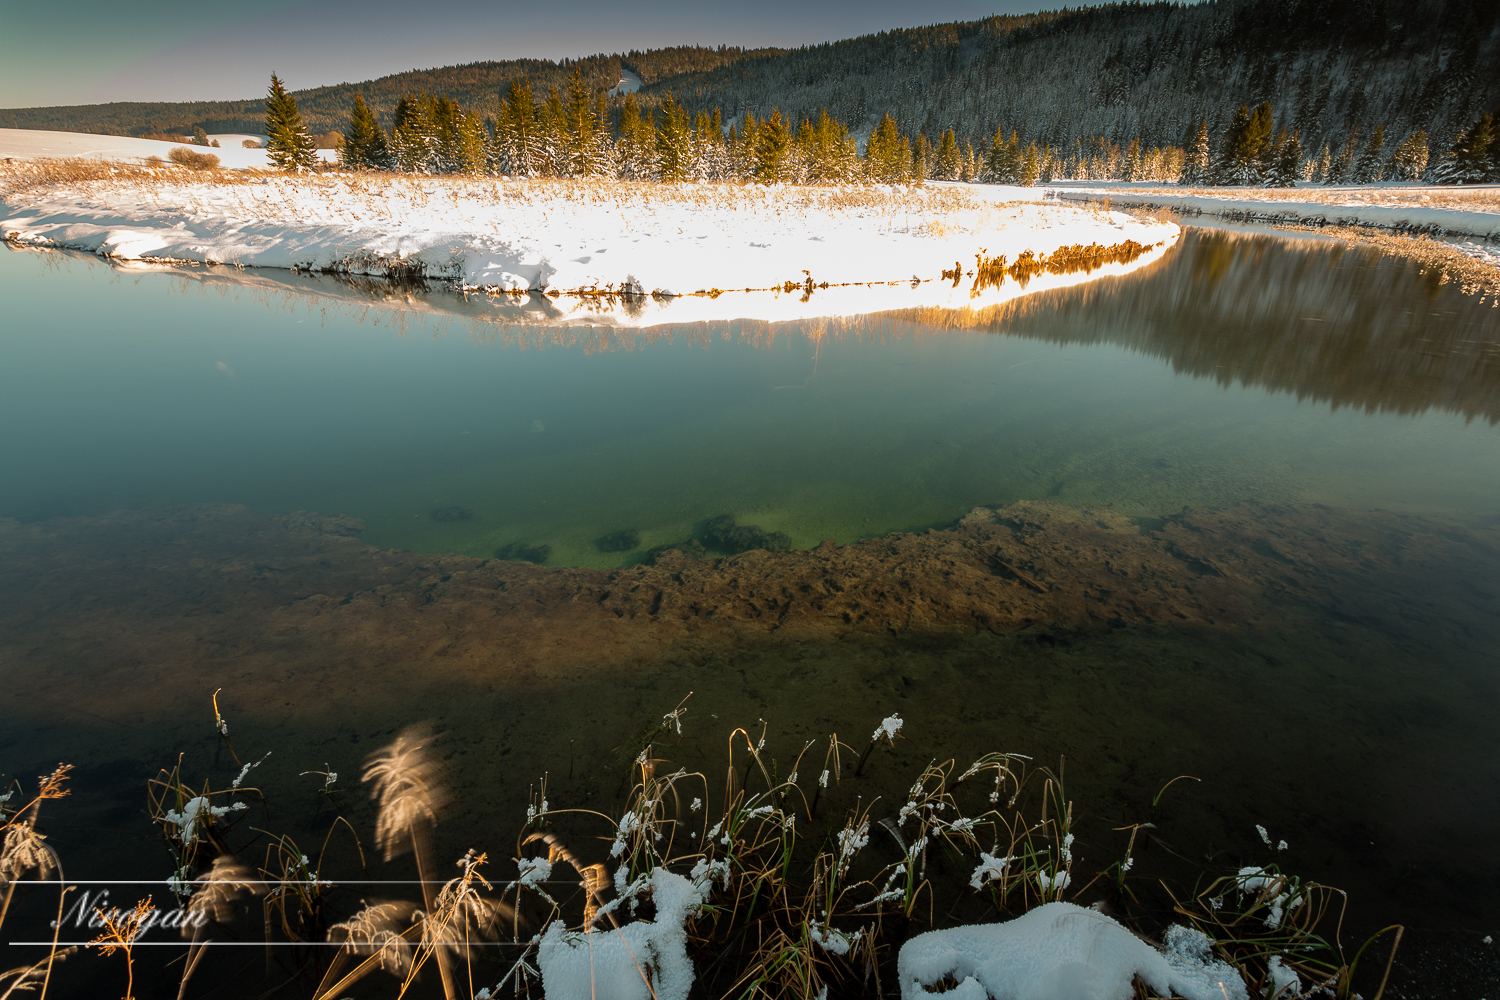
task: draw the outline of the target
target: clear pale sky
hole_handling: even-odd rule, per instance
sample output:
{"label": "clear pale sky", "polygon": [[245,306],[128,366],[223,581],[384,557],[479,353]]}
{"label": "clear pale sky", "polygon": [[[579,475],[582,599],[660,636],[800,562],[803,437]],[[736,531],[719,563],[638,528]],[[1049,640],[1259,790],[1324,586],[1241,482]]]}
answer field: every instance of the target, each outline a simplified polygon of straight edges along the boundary
{"label": "clear pale sky", "polygon": [[790,0],[705,4],[674,0],[548,2],[544,0],[436,0],[420,5],[407,0],[257,0],[233,4],[207,0],[0,0],[0,107],[26,107],[138,100],[234,99],[261,96],[274,69],[291,89],[363,80],[405,70],[515,57],[561,58],[680,44],[790,46],[840,39],[881,30],[1062,6],[1049,0],[937,0],[916,4],[885,0],[841,0],[821,3]]}

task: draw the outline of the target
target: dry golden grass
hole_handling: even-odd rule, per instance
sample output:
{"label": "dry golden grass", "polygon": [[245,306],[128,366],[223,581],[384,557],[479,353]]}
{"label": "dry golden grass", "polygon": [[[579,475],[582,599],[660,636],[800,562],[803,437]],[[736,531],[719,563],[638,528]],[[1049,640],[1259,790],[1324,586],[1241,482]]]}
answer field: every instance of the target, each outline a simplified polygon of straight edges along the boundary
{"label": "dry golden grass", "polygon": [[457,222],[492,223],[498,212],[540,210],[545,223],[549,212],[603,211],[628,215],[679,209],[745,218],[862,216],[888,228],[941,235],[999,225],[1006,210],[1016,206],[956,187],[895,187],[880,185],[766,187],[749,183],[677,184],[597,178],[529,178],[437,176],[331,171],[299,175],[255,170],[186,170],[170,165],[134,165],[79,158],[0,163],[0,197],[24,196],[27,203],[62,197],[85,200],[107,207],[148,206],[155,210],[252,217],[262,221],[325,224],[391,225],[438,213]]}

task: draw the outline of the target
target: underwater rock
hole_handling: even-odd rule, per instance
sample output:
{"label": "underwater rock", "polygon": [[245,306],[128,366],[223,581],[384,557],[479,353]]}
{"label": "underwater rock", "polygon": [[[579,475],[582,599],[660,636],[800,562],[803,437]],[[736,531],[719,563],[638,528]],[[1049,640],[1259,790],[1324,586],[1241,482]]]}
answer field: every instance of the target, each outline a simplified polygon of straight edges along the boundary
{"label": "underwater rock", "polygon": [[706,548],[697,539],[691,538],[685,541],[669,543],[652,548],[646,554],[648,562],[654,565],[657,559],[664,554],[671,551],[678,551],[692,559],[706,559],[710,557]]}
{"label": "underwater rock", "polygon": [[540,565],[545,564],[550,555],[551,546],[546,544],[532,546],[522,542],[513,542],[495,549],[495,558],[505,561],[518,562],[528,562]]}
{"label": "underwater rock", "polygon": [[632,528],[619,530],[603,536],[595,540],[594,544],[602,552],[624,552],[636,549],[640,543],[640,536],[638,531]]}
{"label": "underwater rock", "polygon": [[472,509],[461,506],[454,505],[434,509],[429,515],[432,520],[440,522],[453,522],[473,519],[474,513]]}
{"label": "underwater rock", "polygon": [[738,526],[733,515],[723,514],[709,520],[703,533],[703,541],[710,547],[733,554],[756,549],[763,549],[769,552],[788,552],[791,548],[791,539],[785,532],[767,532],[758,526],[752,525]]}

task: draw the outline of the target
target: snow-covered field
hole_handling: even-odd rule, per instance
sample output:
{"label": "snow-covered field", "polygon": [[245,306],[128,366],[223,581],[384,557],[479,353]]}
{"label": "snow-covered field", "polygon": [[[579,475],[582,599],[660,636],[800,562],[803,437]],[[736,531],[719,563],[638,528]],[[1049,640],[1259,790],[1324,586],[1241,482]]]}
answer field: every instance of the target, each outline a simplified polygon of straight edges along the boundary
{"label": "snow-covered field", "polygon": [[[0,128],[0,159],[25,160],[44,158],[91,158],[119,162],[142,162],[152,157],[166,161],[170,150],[185,144],[149,139],[73,132]],[[217,148],[189,147],[197,151],[211,153],[219,157],[223,167],[234,169],[270,167],[264,148],[248,149],[241,144],[248,139],[264,142],[265,136],[245,134],[209,135],[210,140],[217,139],[221,145]],[[320,157],[329,162],[337,161],[335,150],[318,150]]]}
{"label": "snow-covered field", "polygon": [[[22,164],[0,174],[6,195],[0,225],[8,241],[82,249],[114,257],[382,274],[417,273],[460,281],[467,288],[503,292],[556,291],[559,312],[587,321],[621,292],[650,295],[607,320],[635,324],[738,318],[784,320],[912,307],[985,305],[1030,292],[1142,266],[1159,256],[1180,234],[1177,225],[1079,206],[1041,203],[1041,189],[932,184],[922,188],[812,188],[340,174],[313,175],[133,170],[27,182]],[[1116,246],[1128,240],[1154,249],[1130,263],[1108,264],[1091,272],[1035,275],[1025,286],[1011,279],[973,298],[968,283],[941,279],[943,270],[973,269],[976,254],[1014,260],[1027,250],[1042,255],[1072,245]]]}
{"label": "snow-covered field", "polygon": [[1381,227],[1387,229],[1500,239],[1500,185],[1439,186],[1399,183],[1337,187],[1311,185],[1288,189],[1262,188],[1189,188],[1091,182],[1051,183],[1046,188],[1060,198],[1093,201],[1108,197],[1112,204],[1167,208],[1190,214],[1202,214],[1276,223]]}

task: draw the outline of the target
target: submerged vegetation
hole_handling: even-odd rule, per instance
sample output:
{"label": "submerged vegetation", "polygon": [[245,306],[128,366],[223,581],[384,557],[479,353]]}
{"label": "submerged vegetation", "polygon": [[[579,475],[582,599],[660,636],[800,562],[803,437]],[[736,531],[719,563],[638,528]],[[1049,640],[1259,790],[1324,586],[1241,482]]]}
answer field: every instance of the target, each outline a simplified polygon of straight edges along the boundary
{"label": "submerged vegetation", "polygon": [[[377,808],[374,832],[362,834],[343,814],[336,771],[314,771],[336,812],[321,843],[301,845],[277,832],[268,791],[246,782],[258,761],[241,764],[216,706],[218,735],[239,771],[230,779],[186,775],[180,761],[149,782],[149,812],[171,861],[168,901],[97,911],[97,950],[123,954],[126,998],[145,958],[133,946],[154,932],[177,929],[187,956],[179,971],[179,997],[194,995],[196,972],[224,988],[224,967],[207,958],[214,942],[265,940],[312,1000],[331,1000],[373,974],[392,981],[379,995],[404,996],[422,979],[448,998],[546,995],[557,1000],[603,995],[642,998],[733,997],[921,996],[959,984],[935,971],[897,981],[902,945],[928,930],[1009,920],[1050,905],[1049,915],[1064,901],[1091,905],[1104,929],[1122,924],[1149,940],[1165,935],[1164,957],[1185,997],[1353,996],[1354,977],[1382,934],[1399,943],[1401,927],[1386,928],[1349,956],[1338,940],[1346,909],[1341,892],[1295,875],[1282,861],[1289,845],[1258,828],[1265,855],[1258,863],[1223,871],[1178,857],[1162,834],[1163,798],[1184,793],[1186,775],[1167,780],[1137,821],[1116,829],[1118,843],[1085,843],[1064,765],[1041,767],[1017,753],[984,753],[968,764],[935,760],[919,772],[901,800],[882,801],[884,751],[905,738],[899,714],[881,720],[867,740],[828,736],[782,752],[768,746],[766,725],[729,731],[719,778],[673,765],[685,739],[686,698],[625,747],[625,770],[615,806],[549,802],[545,776],[535,787],[503,864],[476,846],[456,861],[457,875],[441,876],[432,830],[459,806],[447,785],[438,737],[426,726],[412,726],[369,757],[362,777]],[[66,795],[66,765],[41,778],[36,796],[4,811],[4,921],[21,878],[61,876],[60,860],[36,828],[42,803]],[[357,893],[375,861],[409,853],[419,874],[419,898],[361,899]],[[62,949],[56,931],[46,958],[3,974],[11,990],[48,987]],[[364,871],[334,871],[341,858]],[[1142,986],[1130,996],[1161,995]]]}

